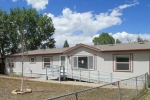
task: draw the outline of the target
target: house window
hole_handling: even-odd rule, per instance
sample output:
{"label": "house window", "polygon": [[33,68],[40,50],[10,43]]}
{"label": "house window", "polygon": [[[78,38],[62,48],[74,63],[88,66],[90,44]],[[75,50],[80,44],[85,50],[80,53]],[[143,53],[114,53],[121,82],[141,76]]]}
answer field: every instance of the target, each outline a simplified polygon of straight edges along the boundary
{"label": "house window", "polygon": [[30,63],[35,63],[35,57],[30,57]]}
{"label": "house window", "polygon": [[73,64],[74,69],[93,69],[93,65],[94,67],[93,62],[93,56],[75,56],[77,57],[72,57],[74,58],[73,62],[74,66]]}
{"label": "house window", "polygon": [[15,67],[14,64],[14,58],[9,58],[7,59],[8,67],[12,68]]}
{"label": "house window", "polygon": [[131,71],[132,69],[132,64],[131,63],[132,59],[132,55],[128,54],[126,55],[116,55],[114,56],[115,62],[114,60],[115,71]]}
{"label": "house window", "polygon": [[51,63],[51,57],[44,57],[43,60],[43,65],[45,69],[46,65],[48,67],[50,67]]}

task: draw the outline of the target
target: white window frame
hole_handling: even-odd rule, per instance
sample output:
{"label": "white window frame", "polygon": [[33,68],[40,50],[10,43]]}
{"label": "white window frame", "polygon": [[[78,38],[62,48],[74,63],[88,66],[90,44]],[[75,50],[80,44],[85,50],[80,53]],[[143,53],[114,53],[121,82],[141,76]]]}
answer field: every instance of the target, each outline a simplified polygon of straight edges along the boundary
{"label": "white window frame", "polygon": [[[115,54],[114,57],[114,71],[119,72],[131,72],[132,70],[132,54]],[[129,64],[129,70],[117,70],[117,64]],[[117,57],[129,57],[129,62],[118,62],[116,61]]]}
{"label": "white window frame", "polygon": [[[93,55],[86,56],[82,55],[84,56],[73,56],[73,69],[80,69],[90,70],[94,70],[94,56]],[[88,67],[87,69],[85,68],[79,68],[78,63],[78,58],[80,57],[87,57],[88,64],[87,68]],[[91,56],[93,57],[93,68],[91,69],[89,69],[89,58]],[[74,66],[74,57],[77,57],[77,66]]]}
{"label": "white window frame", "polygon": [[[36,58],[34,57],[30,57],[30,61],[31,64],[35,64],[36,62]],[[34,62],[33,63],[31,59],[34,58]]]}
{"label": "white window frame", "polygon": [[[43,57],[43,69],[45,69],[44,63],[45,64],[46,63],[50,63],[50,67],[52,65],[51,61],[52,63],[52,57]],[[44,62],[44,58],[50,58],[50,62]]]}
{"label": "white window frame", "polygon": [[13,58],[7,58],[8,67],[11,68],[15,68],[15,59]]}

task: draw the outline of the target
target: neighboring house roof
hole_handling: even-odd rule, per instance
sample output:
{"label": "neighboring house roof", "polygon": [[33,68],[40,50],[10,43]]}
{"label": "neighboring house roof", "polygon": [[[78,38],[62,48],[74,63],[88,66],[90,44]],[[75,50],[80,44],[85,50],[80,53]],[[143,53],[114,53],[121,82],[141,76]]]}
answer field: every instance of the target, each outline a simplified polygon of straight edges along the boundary
{"label": "neighboring house roof", "polygon": [[[34,50],[26,52],[25,51],[25,55],[40,55],[55,54],[64,54],[76,49],[80,47],[85,47],[85,48],[93,50],[99,52],[111,52],[115,51],[119,52],[124,51],[145,51],[150,50],[150,42],[146,42],[142,43],[129,43],[113,44],[101,45],[97,45],[91,46],[83,44],[78,44],[75,46],[67,48],[58,48],[46,49]],[[10,56],[19,56],[23,54],[21,53],[15,53],[17,54],[7,55]]]}

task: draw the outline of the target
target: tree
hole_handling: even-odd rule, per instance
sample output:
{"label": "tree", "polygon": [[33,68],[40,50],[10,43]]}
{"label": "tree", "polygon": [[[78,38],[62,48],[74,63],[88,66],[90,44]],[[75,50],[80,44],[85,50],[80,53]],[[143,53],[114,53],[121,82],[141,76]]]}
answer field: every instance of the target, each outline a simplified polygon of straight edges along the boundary
{"label": "tree", "polygon": [[[34,50],[40,48],[54,48],[55,46],[55,41],[53,37],[52,39],[52,35],[54,34],[55,29],[52,23],[52,19],[46,15],[38,14],[36,10],[34,9],[28,9],[22,8],[24,9],[16,8],[11,8],[10,10],[9,17],[7,18],[9,23],[6,23],[8,26],[6,30],[9,35],[5,35],[9,37],[9,41],[10,45],[8,49],[8,51],[11,55],[11,53],[15,53],[19,51],[23,52],[22,53],[22,57],[21,64],[22,72],[21,87],[20,91],[23,91],[23,72],[25,56],[24,52],[28,50]],[[3,29],[5,29],[4,26],[1,25]],[[1,32],[4,33],[4,32],[5,31]]]}
{"label": "tree", "polygon": [[143,40],[138,34],[137,41],[138,42],[143,42]]}
{"label": "tree", "polygon": [[148,40],[146,39],[142,39],[138,34],[137,38],[137,42],[148,42]]}
{"label": "tree", "polygon": [[115,43],[115,39],[107,33],[104,33],[103,31],[103,33],[98,36],[100,37],[95,37],[93,40],[94,45],[98,45],[107,44],[114,44]]}
{"label": "tree", "polygon": [[116,39],[116,44],[118,44],[123,43],[118,39]]}
{"label": "tree", "polygon": [[[23,8],[22,10],[18,8],[13,8],[15,9],[11,9],[10,12],[11,21],[16,27],[16,29],[20,35],[22,42],[21,40],[22,60],[22,73],[21,90],[20,88],[21,92],[23,88],[23,76],[24,58],[24,50],[28,49],[32,50],[40,48],[51,48],[55,47],[55,41],[51,37],[53,34],[55,29],[54,28],[52,24],[52,21],[50,17],[47,17],[47,15],[39,15],[35,9],[27,9]],[[42,41],[45,41],[45,43],[42,43]]]}
{"label": "tree", "polygon": [[54,48],[55,46],[55,41],[53,37],[52,39],[52,35],[54,34],[55,29],[52,23],[52,19],[46,15],[38,14],[36,10],[34,9],[28,9],[22,8],[24,9],[17,8],[13,8],[15,9],[10,9],[10,17],[11,21],[15,27],[15,28],[18,32],[21,38],[24,34],[25,42],[25,48],[28,50],[34,50],[40,48]]}
{"label": "tree", "polygon": [[133,42],[132,41],[131,36],[130,38],[127,34],[126,39],[128,42],[129,43]]}
{"label": "tree", "polygon": [[68,41],[66,39],[63,46],[65,49],[65,47],[69,47]]}
{"label": "tree", "polygon": [[52,23],[52,19],[46,15],[39,14],[35,9],[29,9],[21,8],[23,9],[17,8],[11,8],[10,11],[10,13],[8,14],[0,9],[0,44],[1,52],[4,56],[7,52],[7,54],[11,54],[19,52],[21,52],[21,46],[20,48],[22,37],[24,37],[24,42],[25,50],[33,50],[41,48],[41,49],[50,48],[54,48],[55,46],[55,41],[53,37],[52,39],[52,35],[54,34],[55,29]]}
{"label": "tree", "polygon": [[4,56],[7,49],[10,45],[9,36],[10,29],[9,31],[9,25],[8,25],[9,23],[8,16],[9,18],[8,14],[0,9],[0,52],[1,54],[0,55],[3,57]]}

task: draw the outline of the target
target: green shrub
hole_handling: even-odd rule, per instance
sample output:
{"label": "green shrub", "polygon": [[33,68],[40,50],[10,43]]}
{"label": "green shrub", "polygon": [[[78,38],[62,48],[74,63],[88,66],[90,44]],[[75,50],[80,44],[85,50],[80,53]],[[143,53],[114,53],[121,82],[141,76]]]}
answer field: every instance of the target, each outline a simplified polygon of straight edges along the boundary
{"label": "green shrub", "polygon": [[15,73],[12,73],[8,76],[15,77],[19,77],[21,76]]}

